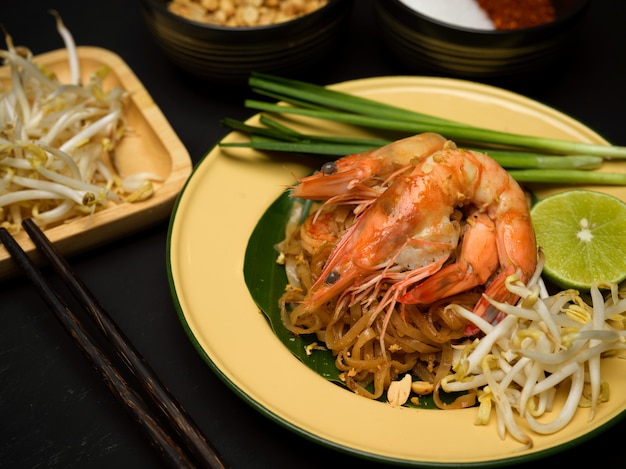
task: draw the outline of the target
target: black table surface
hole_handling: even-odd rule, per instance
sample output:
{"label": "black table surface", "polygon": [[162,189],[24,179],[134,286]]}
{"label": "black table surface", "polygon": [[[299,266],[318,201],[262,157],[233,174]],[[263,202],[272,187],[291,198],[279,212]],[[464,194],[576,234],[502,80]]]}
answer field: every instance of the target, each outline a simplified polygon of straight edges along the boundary
{"label": "black table surface", "polygon": [[[0,467],[23,468],[47,467],[82,468],[128,467],[143,468],[165,466],[144,435],[100,381],[27,280],[20,276],[0,282]],[[381,464],[314,443],[265,417],[238,396],[214,374],[193,347],[180,324],[170,294],[165,263],[168,219],[105,246],[71,257],[70,263],[177,397],[232,468],[273,467],[320,467],[328,465],[358,464],[362,467],[377,467]],[[100,46],[121,55],[139,77],[188,150],[195,165],[227,131],[219,125],[222,117],[246,118],[252,112],[242,106],[246,91],[225,92],[222,88],[191,79],[166,60],[147,32],[137,2],[126,0],[90,1],[68,0],[4,0],[0,9],[0,22],[18,44],[28,45],[35,54],[63,47],[48,9],[58,9],[78,45]],[[626,145],[624,110],[626,106],[626,56],[621,47],[626,41],[626,2],[594,0],[579,33],[572,43],[569,58],[547,75],[531,80],[492,83],[519,92],[571,115],[616,144]],[[355,0],[344,43],[337,50],[338,59],[310,80],[324,84],[371,76],[410,74],[390,57],[381,41],[371,0]],[[601,456],[602,467],[624,467],[620,443],[626,431],[626,422],[620,421],[602,433],[544,460],[566,466],[584,458]]]}

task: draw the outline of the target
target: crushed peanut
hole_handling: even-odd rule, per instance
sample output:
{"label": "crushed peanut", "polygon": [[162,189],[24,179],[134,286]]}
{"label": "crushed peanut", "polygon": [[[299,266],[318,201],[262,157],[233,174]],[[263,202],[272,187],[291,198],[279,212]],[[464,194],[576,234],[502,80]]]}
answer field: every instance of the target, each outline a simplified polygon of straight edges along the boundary
{"label": "crushed peanut", "polygon": [[425,381],[415,381],[411,383],[411,391],[419,395],[427,395],[431,394],[434,390],[434,386],[432,383]]}
{"label": "crushed peanut", "polygon": [[408,399],[410,395],[411,389],[411,382],[412,380],[410,374],[406,374],[401,380],[391,382],[388,388],[387,393],[387,397],[388,401],[392,407],[395,407],[404,405]]}
{"label": "crushed peanut", "polygon": [[329,0],[172,0],[168,5],[168,11],[193,21],[209,24],[232,27],[249,27],[270,25],[287,21],[306,15],[326,5]]}

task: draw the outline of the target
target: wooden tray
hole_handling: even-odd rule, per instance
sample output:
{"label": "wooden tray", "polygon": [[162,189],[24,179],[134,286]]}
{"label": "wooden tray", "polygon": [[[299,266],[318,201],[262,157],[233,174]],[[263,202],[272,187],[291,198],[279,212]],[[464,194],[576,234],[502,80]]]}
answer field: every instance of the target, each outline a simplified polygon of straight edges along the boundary
{"label": "wooden tray", "polygon": [[[142,84],[124,61],[117,55],[105,49],[94,47],[77,47],[83,79],[87,79],[98,67],[107,66],[110,71],[102,86],[107,90],[117,86],[129,92],[129,99],[126,111],[129,134],[121,140],[116,151],[116,166],[121,174],[129,174],[144,171],[158,174],[163,178],[163,182],[154,182],[154,196],[141,202],[112,204],[92,215],[73,220],[58,226],[47,228],[44,232],[63,254],[71,255],[105,243],[165,219],[169,217],[176,198],[191,173],[192,163],[188,152]],[[36,56],[34,62],[45,65],[55,72],[63,84],[69,81],[68,55],[65,48]],[[5,248],[0,243],[0,280],[16,274],[17,269]],[[41,261],[27,234],[22,230],[14,236],[24,250],[37,262]],[[1,67],[0,80],[4,83],[10,83],[9,67]]]}

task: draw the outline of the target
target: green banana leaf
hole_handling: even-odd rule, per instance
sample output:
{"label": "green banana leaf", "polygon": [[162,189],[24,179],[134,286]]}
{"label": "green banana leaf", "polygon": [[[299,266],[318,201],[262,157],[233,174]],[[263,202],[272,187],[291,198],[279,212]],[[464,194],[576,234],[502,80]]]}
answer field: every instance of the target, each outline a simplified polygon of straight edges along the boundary
{"label": "green banana leaf", "polygon": [[257,224],[249,240],[244,261],[244,276],[246,284],[254,301],[267,318],[271,327],[275,334],[290,351],[307,366],[330,381],[340,384],[339,373],[334,363],[334,358],[329,350],[317,350],[308,355],[306,347],[317,341],[315,336],[295,336],[286,329],[281,321],[278,300],[284,291],[287,281],[284,267],[276,263],[277,253],[273,246],[284,239],[286,225],[293,201],[286,192],[278,198],[268,209]]}

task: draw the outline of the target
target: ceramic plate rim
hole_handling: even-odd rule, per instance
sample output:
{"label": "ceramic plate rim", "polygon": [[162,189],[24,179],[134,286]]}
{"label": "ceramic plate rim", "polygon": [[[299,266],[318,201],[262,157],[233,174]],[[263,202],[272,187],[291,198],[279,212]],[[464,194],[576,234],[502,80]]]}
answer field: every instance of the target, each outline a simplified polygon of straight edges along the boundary
{"label": "ceramic plate rim", "polygon": [[[177,199],[171,216],[167,240],[167,274],[174,304],[181,323],[193,345],[214,372],[245,401],[271,419],[309,439],[344,452],[380,462],[427,467],[477,465],[491,467],[534,460],[563,450],[608,428],[625,415],[626,398],[618,398],[603,407],[593,422],[587,425],[586,416],[579,415],[572,428],[557,436],[535,437],[536,442],[534,450],[515,454],[521,445],[510,437],[500,441],[493,424],[480,428],[473,425],[473,409],[450,411],[395,408],[357,396],[326,381],[298,361],[275,337],[248,293],[243,278],[243,257],[247,240],[262,213],[292,180],[292,174],[305,175],[311,168],[285,159],[271,159],[262,153],[250,150],[230,151],[215,146],[196,166]],[[574,119],[540,103],[502,89],[457,79],[401,76],[360,79],[333,85],[339,89],[387,100],[396,92],[438,93],[449,101],[443,106],[457,105],[463,100],[479,100],[487,106],[504,106],[507,112],[526,119],[541,118],[556,126],[549,133],[565,133],[585,141],[607,143],[601,136]],[[425,449],[433,444],[433,436],[412,433],[421,426],[455,428],[460,422],[469,433],[469,441],[445,455]],[[264,373],[276,371],[276,367],[292,379],[266,379]],[[470,446],[487,438],[490,448],[472,453]],[[199,197],[209,195],[231,203],[208,204]],[[244,207],[252,209],[249,216],[226,218]],[[205,248],[209,233],[219,249]],[[226,288],[210,291],[224,294],[206,295],[207,285]],[[608,371],[620,365],[614,360],[607,360]],[[262,370],[263,359],[273,363],[270,369]],[[245,324],[235,334],[230,330],[238,324]],[[237,176],[237,181],[226,181],[228,174]],[[331,424],[324,424],[323,419],[338,418]],[[376,428],[364,425],[370,421],[378,422]],[[226,140],[237,140],[236,134],[228,134]],[[424,447],[414,448],[416,438]],[[227,296],[230,287],[237,296]],[[233,279],[238,285],[225,285]]]}

